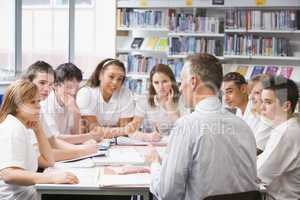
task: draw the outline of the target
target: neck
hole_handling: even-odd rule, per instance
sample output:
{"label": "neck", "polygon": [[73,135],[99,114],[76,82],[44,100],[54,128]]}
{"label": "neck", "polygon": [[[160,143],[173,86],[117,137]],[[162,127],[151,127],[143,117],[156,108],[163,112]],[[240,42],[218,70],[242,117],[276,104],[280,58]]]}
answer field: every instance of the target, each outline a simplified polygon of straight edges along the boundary
{"label": "neck", "polygon": [[275,119],[271,122],[273,122],[273,125],[278,126],[283,123],[287,121],[292,118],[293,115],[291,114],[286,113],[282,115],[276,115]]}
{"label": "neck", "polygon": [[237,106],[241,111],[243,115],[245,111],[248,103],[248,97],[244,97],[242,103],[238,106]]}
{"label": "neck", "polygon": [[106,92],[105,91],[101,86],[100,89],[102,96],[104,100],[104,101],[108,102],[112,96],[113,95]]}
{"label": "neck", "polygon": [[27,126],[27,124],[28,120],[18,114],[16,114],[15,116],[26,128]]}
{"label": "neck", "polygon": [[209,97],[216,96],[216,94],[209,89],[207,88],[204,89],[204,88],[200,89],[197,89],[199,90],[195,92],[197,93],[195,94],[193,99],[194,105],[194,107],[201,101]]}

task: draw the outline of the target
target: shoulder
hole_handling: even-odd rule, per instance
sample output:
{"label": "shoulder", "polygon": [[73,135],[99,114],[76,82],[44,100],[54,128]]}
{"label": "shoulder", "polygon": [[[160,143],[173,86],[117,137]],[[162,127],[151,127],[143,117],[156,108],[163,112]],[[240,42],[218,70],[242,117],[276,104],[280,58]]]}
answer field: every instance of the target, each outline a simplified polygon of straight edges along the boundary
{"label": "shoulder", "polygon": [[120,96],[124,96],[131,97],[133,96],[132,92],[128,89],[126,87],[122,86],[118,92],[119,97]]}
{"label": "shoulder", "polygon": [[77,94],[77,98],[78,96],[82,96],[86,97],[88,95],[95,95],[96,93],[99,89],[98,87],[94,88],[88,87],[90,86],[84,86],[86,87],[82,87],[81,90],[80,88]]}
{"label": "shoulder", "polygon": [[18,135],[23,135],[27,133],[28,131],[26,127],[15,117],[11,115],[8,115],[4,121],[0,124],[1,135],[5,135],[14,137],[18,137]]}

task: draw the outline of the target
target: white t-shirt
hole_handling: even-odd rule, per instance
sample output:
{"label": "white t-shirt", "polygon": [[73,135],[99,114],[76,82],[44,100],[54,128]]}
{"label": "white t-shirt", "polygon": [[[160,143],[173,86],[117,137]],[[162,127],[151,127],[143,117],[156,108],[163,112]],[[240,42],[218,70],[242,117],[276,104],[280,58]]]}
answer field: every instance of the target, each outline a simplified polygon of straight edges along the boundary
{"label": "white t-shirt", "polygon": [[145,132],[151,132],[156,131],[156,126],[160,132],[160,133],[168,135],[171,129],[173,128],[175,121],[170,118],[170,114],[172,114],[173,113],[168,113],[160,103],[157,98],[154,98],[155,107],[154,105],[154,107],[149,104],[148,100],[148,96],[142,96],[137,99],[135,111],[135,116],[139,117],[143,117],[144,119],[142,127],[142,131]]}
{"label": "white t-shirt", "polygon": [[79,106],[80,110],[82,116],[96,116],[98,123],[102,126],[116,126],[120,118],[128,118],[133,117],[134,109],[134,104],[133,97],[130,91],[123,86],[119,91],[114,92],[112,96],[109,101],[110,102],[105,102],[101,93],[99,87],[94,88],[88,87],[84,87],[79,90],[77,97],[77,105]]}
{"label": "white t-shirt", "polygon": [[251,129],[253,133],[258,124],[260,120],[260,118],[259,116],[254,114],[252,111],[252,105],[251,101],[249,101],[245,110],[244,114],[242,114],[241,110],[238,108],[237,107],[236,115],[241,118],[247,123],[250,128],[251,128]]}
{"label": "white t-shirt", "polygon": [[258,176],[263,182],[267,184],[267,193],[276,199],[293,200],[300,199],[300,127],[298,122],[296,118],[292,118],[287,121],[281,124],[274,128],[270,134],[270,137],[266,145],[264,152],[258,156],[257,165]]}
{"label": "white t-shirt", "polygon": [[[0,170],[10,167],[16,167],[21,168],[27,171],[37,172],[38,164],[38,160],[36,151],[33,146],[31,140],[31,133],[18,119],[11,115],[8,115],[4,121],[0,125],[0,144],[1,148],[0,155]],[[2,180],[0,180],[0,200],[33,200],[37,198],[34,188],[31,186],[22,186],[7,184]]]}
{"label": "white t-shirt", "polygon": [[260,119],[260,120],[256,127],[253,131],[255,136],[257,148],[261,150],[264,150],[267,142],[269,140],[270,134],[273,128],[272,125],[272,123],[270,122],[265,118],[261,116]]}
{"label": "white t-shirt", "polygon": [[73,114],[68,111],[66,107],[60,105],[57,100],[54,92],[51,92],[47,99],[41,102],[41,118],[45,133],[48,135],[58,136],[58,134],[71,134],[71,129],[73,126],[72,115]]}

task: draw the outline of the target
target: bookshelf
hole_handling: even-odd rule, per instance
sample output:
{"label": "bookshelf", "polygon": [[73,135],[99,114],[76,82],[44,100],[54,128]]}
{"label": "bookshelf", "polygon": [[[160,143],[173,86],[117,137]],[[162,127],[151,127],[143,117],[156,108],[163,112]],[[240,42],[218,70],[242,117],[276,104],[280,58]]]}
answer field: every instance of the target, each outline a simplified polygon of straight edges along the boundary
{"label": "bookshelf", "polygon": [[[212,5],[212,0],[193,0],[189,5],[186,0],[117,0],[117,56],[127,64],[128,76],[134,86],[141,92],[145,91],[151,66],[159,62],[170,65],[178,79],[185,58],[190,54],[198,52],[206,52],[214,54],[223,64],[224,72],[236,71],[239,66],[247,66],[247,78],[259,71],[259,67],[264,66],[263,74],[270,65],[278,67],[277,73],[281,74],[281,69],[291,68],[291,73],[282,72],[300,83],[300,0],[289,0],[285,1],[277,0],[266,1],[265,5],[257,6],[254,0],[246,0],[237,4],[236,0],[226,0],[223,5]],[[140,37],[145,38],[139,49],[129,48],[134,40]],[[162,40],[163,46],[157,47],[157,44],[149,44]]]}

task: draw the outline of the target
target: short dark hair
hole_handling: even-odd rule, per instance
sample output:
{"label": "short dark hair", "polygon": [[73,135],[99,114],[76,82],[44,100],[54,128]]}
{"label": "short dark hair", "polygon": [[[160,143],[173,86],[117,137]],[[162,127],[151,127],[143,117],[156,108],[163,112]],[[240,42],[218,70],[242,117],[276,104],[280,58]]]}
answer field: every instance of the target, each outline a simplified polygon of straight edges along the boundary
{"label": "short dark hair", "polygon": [[190,62],[190,67],[191,73],[195,74],[199,76],[203,82],[207,84],[207,87],[212,88],[210,89],[215,90],[217,88],[218,91],[220,88],[222,83],[223,71],[222,66],[218,59],[214,56],[210,54],[204,53],[200,53],[192,55],[191,55],[186,58],[187,62]]}
{"label": "short dark hair", "polygon": [[65,81],[76,79],[78,82],[82,81],[82,73],[80,69],[75,65],[72,63],[63,63],[56,68],[55,72],[56,74],[55,83],[62,83]]}
{"label": "short dark hair", "polygon": [[237,72],[230,72],[226,74],[223,78],[223,82],[226,82],[233,81],[236,86],[240,86],[246,84],[247,84],[247,83],[243,75]]}
{"label": "short dark hair", "polygon": [[272,76],[262,82],[263,88],[264,89],[269,90],[273,90],[281,105],[286,101],[289,101],[291,104],[291,113],[294,113],[296,105],[297,105],[299,98],[299,90],[297,85],[293,80],[285,78],[286,77],[280,76]]}
{"label": "short dark hair", "polygon": [[126,71],[124,64],[120,60],[111,58],[107,58],[107,59],[102,60],[97,66],[96,68],[90,77],[87,81],[86,85],[90,87],[96,87],[100,86],[100,82],[99,77],[100,73],[104,71],[108,66],[113,65],[118,66],[124,73],[124,79],[121,81],[123,82],[125,81]]}
{"label": "short dark hair", "polygon": [[39,60],[30,65],[26,71],[22,76],[22,79],[26,79],[32,82],[36,77],[38,72],[40,73],[44,73],[51,74],[54,76],[55,79],[55,72],[52,66],[48,63],[44,61]]}

